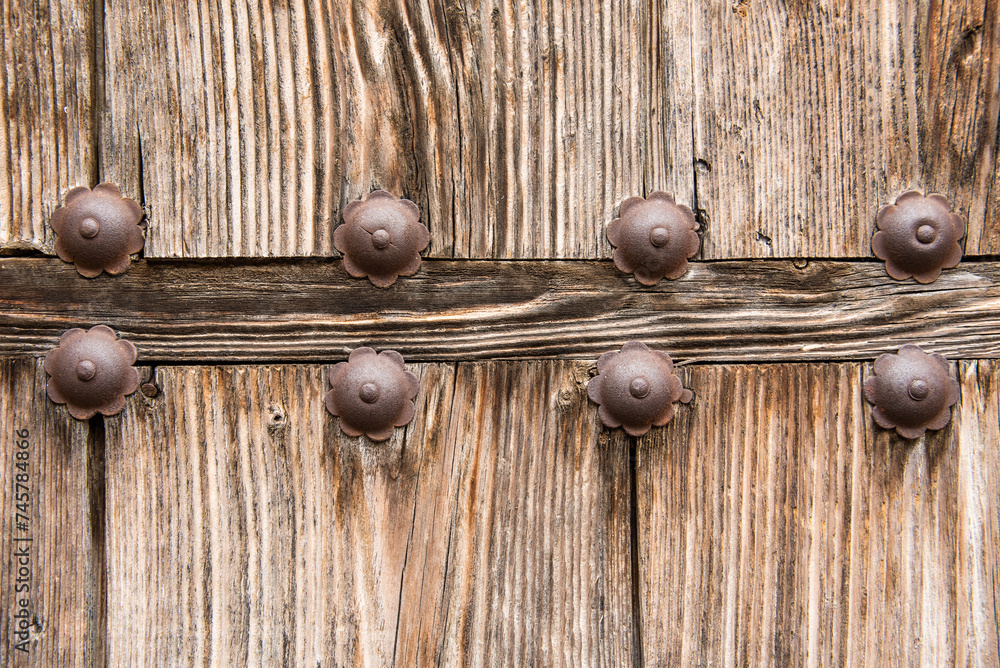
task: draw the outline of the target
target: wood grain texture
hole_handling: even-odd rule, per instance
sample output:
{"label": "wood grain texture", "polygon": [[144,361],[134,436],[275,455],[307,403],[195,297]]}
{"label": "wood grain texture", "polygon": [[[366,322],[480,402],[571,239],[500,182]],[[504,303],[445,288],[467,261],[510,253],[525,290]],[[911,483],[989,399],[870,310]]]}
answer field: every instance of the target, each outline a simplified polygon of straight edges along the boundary
{"label": "wood grain texture", "polygon": [[495,660],[523,665],[615,665],[631,651],[631,580],[629,571],[627,453],[599,447],[595,419],[584,390],[587,366],[569,362],[409,367],[421,377],[415,421],[384,444],[344,437],[323,405],[327,370],[319,367],[164,367],[155,372],[162,393],[150,400],[135,394],[122,416],[108,420],[108,641],[110,665],[485,665]]}
{"label": "wood grain texture", "polygon": [[[4,565],[0,579],[0,658],[6,666],[104,666],[104,620],[103,503],[100,484],[103,451],[99,426],[92,430],[91,423],[74,420],[63,408],[50,402],[46,394],[47,377],[40,360],[0,358],[0,506],[3,514],[0,537],[0,560]],[[27,611],[27,639],[14,633],[21,628],[21,611]],[[19,430],[29,431],[26,440],[16,436]],[[27,527],[17,512],[28,514]],[[16,445],[22,439],[28,442],[26,450]],[[17,468],[18,462],[27,462],[27,471]],[[28,452],[28,459],[18,458],[16,452]],[[17,588],[25,583],[30,587],[27,593]],[[15,646],[26,641],[24,653]],[[18,503],[27,503],[28,508],[18,508]],[[28,486],[27,493],[16,483]]]}
{"label": "wood grain texture", "polygon": [[877,209],[908,189],[943,192],[970,221],[968,254],[997,252],[998,157],[1000,98],[1000,13],[995,3],[984,0],[927,3],[890,0],[787,2],[782,0],[741,0],[730,3],[692,1],[690,15],[676,14],[672,29],[692,26],[695,91],[694,152],[698,208],[703,209],[703,257],[868,257]]}
{"label": "wood grain texture", "polygon": [[160,368],[155,379],[162,393],[154,399],[133,398],[120,418],[109,422],[107,463],[109,664],[116,665],[391,665],[400,608],[400,588],[425,443],[440,440],[441,425],[424,421],[449,402],[453,374],[447,367],[417,370],[422,378],[416,422],[382,446],[343,437],[322,403],[328,385],[321,367]]}
{"label": "wood grain texture", "polygon": [[417,201],[431,232],[430,256],[486,258],[596,258],[610,253],[603,231],[624,197],[666,188],[702,214],[705,259],[752,257],[868,257],[876,210],[909,188],[944,192],[970,221],[967,252],[974,256],[999,250],[1000,9],[985,0],[933,3],[875,0],[797,4],[766,0],[661,4],[611,0],[522,6],[495,0],[481,4],[375,3],[185,3],[131,0],[107,6],[107,85],[101,134],[104,175],[146,201],[151,215],[147,256],[170,257],[335,255],[331,234],[343,205],[379,186]]}
{"label": "wood grain texture", "polygon": [[628,448],[620,441],[599,436],[600,425],[586,395],[589,363],[543,362],[459,364],[448,439],[456,441],[457,488],[449,539],[449,559],[440,611],[431,605],[429,623],[440,623],[440,661],[449,666],[495,665],[608,666],[628,665],[632,657],[632,593],[629,519],[630,501]]}
{"label": "wood grain texture", "polygon": [[[629,0],[546,1],[527,5],[501,0],[476,3],[378,2],[193,2],[129,0],[106,4],[108,83],[102,132],[103,170],[131,196],[143,196],[151,213],[146,257],[333,255],[332,232],[344,204],[378,187],[416,201],[431,232],[430,254],[435,257],[599,257],[609,252],[602,230],[623,198],[652,189],[668,189],[688,203],[694,193],[691,172],[690,50],[686,34],[664,34],[649,22],[648,3]],[[656,47],[688,49],[681,57],[651,48]]]}
{"label": "wood grain texture", "polygon": [[0,253],[33,250],[53,253],[54,235],[48,225],[49,217],[69,189],[78,185],[93,186],[98,175],[94,113],[96,82],[93,0],[19,0],[0,3],[0,51],[5,61],[0,71],[0,244]]}
{"label": "wood grain texture", "polygon": [[1000,495],[996,492],[1000,484],[1000,369],[993,361],[970,361],[959,364],[962,399],[958,413],[957,463],[958,495],[955,512],[958,536],[956,550],[957,585],[956,665],[1000,665]]}
{"label": "wood grain texture", "polygon": [[927,10],[927,27],[920,54],[926,66],[922,70],[925,105],[923,118],[926,142],[921,156],[924,172],[921,179],[927,189],[947,193],[967,217],[969,225],[965,248],[968,255],[1000,254],[1000,5],[990,0],[960,0],[930,3]]}
{"label": "wood grain texture", "polygon": [[638,441],[637,505],[643,643],[646,666],[689,665],[994,665],[997,645],[995,578],[997,559],[995,474],[998,452],[995,376],[991,362],[977,375],[978,364],[963,365],[963,397],[947,429],[907,442],[875,426],[860,390],[867,370],[855,365],[774,365],[694,367],[685,370],[685,383],[696,390],[697,401],[672,424]]}
{"label": "wood grain texture", "polygon": [[773,361],[871,359],[908,341],[954,358],[988,358],[1000,355],[1000,268],[994,263],[965,262],[929,285],[889,280],[881,263],[812,262],[801,268],[784,261],[693,263],[685,277],[643,289],[608,262],[501,262],[427,261],[417,274],[383,290],[347,276],[340,263],[188,264],[138,262],[120,278],[81,279],[72,266],[52,259],[0,258],[0,319],[0,354],[44,354],[67,328],[108,324],[138,346],[141,362],[329,361],[362,344],[393,348],[414,361],[567,357],[589,359],[638,337],[680,359],[707,361]]}

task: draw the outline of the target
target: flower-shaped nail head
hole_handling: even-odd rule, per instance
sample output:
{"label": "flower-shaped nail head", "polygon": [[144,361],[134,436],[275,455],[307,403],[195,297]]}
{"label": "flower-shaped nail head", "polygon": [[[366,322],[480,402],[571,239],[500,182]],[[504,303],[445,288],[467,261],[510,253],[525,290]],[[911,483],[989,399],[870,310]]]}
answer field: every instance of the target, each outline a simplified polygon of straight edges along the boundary
{"label": "flower-shaped nail head", "polygon": [[900,436],[910,439],[919,438],[927,429],[936,430],[946,427],[951,417],[951,407],[959,399],[959,383],[950,376],[948,362],[940,354],[929,355],[915,345],[905,345],[895,354],[883,354],[874,363],[874,375],[865,382],[864,393],[867,400],[874,405],[873,416],[877,424],[887,429],[895,428]]}
{"label": "flower-shaped nail head", "polygon": [[377,353],[367,346],[351,351],[347,362],[342,362],[333,367],[329,378],[332,389],[326,395],[325,404],[331,414],[340,417],[341,431],[350,436],[359,436],[363,434],[375,441],[388,440],[396,426],[404,426],[413,418],[415,410],[413,400],[418,390],[418,381],[415,375],[405,370],[402,356],[397,351],[387,350]]}
{"label": "flower-shaped nail head", "polygon": [[87,331],[78,328],[70,329],[61,336],[58,347],[50,351],[45,357],[44,368],[48,375],[47,394],[55,404],[66,404],[69,414],[78,419],[88,419],[98,413],[109,417],[123,411],[126,397],[139,388],[139,372],[132,366],[137,358],[136,348],[130,342],[118,339],[114,331],[107,326],[99,325]]}
{"label": "flower-shaped nail head", "polygon": [[622,427],[631,436],[639,436],[648,432],[652,425],[663,426],[671,420],[675,413],[674,402],[689,403],[693,397],[691,390],[684,388],[678,378],[673,373],[673,362],[666,353],[650,350],[643,342],[631,341],[624,344],[621,350],[602,354],[597,363],[598,374],[588,382],[588,397],[599,405],[598,414],[603,424],[608,428]]}
{"label": "flower-shaped nail head", "polygon": [[607,238],[615,248],[613,258],[616,266],[625,273],[633,273],[639,283],[649,286],[654,285],[663,278],[677,279],[686,272],[688,264],[687,260],[698,252],[700,240],[696,232],[699,227],[693,212],[689,207],[676,204],[671,195],[658,191],[650,194],[648,198],[630,197],[623,202],[620,208],[620,217],[612,221],[607,228]]}
{"label": "flower-shaped nail head", "polygon": [[367,277],[376,287],[387,287],[393,284],[399,275],[408,276],[416,273],[421,263],[419,252],[426,248],[430,239],[428,229],[419,222],[419,208],[410,200],[396,198],[386,191],[376,190],[370,194],[366,200],[353,201],[346,206],[343,213],[344,223],[336,228],[334,235],[335,247],[342,253],[345,268],[350,275],[359,278]]}
{"label": "flower-shaped nail head", "polygon": [[946,198],[938,193],[925,196],[916,191],[909,191],[899,196],[894,204],[883,207],[877,215],[877,230],[872,239],[871,246],[875,255],[886,263],[886,272],[894,279],[903,280],[912,276],[918,283],[929,283],[937,279],[942,269],[955,267],[961,260],[962,250],[958,242],[966,233],[966,220],[960,215],[953,213]]}
{"label": "flower-shaped nail head", "polygon": [[55,249],[58,256],[65,261],[75,263],[77,271],[85,277],[92,278],[104,272],[113,275],[122,273],[129,267],[132,254],[140,252],[144,245],[143,229],[139,226],[144,213],[136,201],[122,197],[117,186],[111,183],[100,183],[92,191],[86,187],[75,187],[67,193],[62,207],[56,209],[51,218],[51,225],[57,235]]}

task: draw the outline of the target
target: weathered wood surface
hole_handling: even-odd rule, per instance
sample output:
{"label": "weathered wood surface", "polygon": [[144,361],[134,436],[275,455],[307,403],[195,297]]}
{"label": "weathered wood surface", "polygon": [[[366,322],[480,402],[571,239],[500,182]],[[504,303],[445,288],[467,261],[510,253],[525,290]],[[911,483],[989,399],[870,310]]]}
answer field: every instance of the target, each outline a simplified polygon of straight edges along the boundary
{"label": "weathered wood surface", "polygon": [[702,665],[814,665],[829,666],[997,665],[998,653],[1000,522],[1000,433],[997,426],[998,374],[992,361],[961,364],[962,398],[947,429],[916,441],[904,441],[875,426],[862,396],[863,369],[856,365],[695,366],[685,370],[685,382],[696,390],[697,401],[672,424],[639,440],[636,466],[641,615],[645,666]]}
{"label": "weathered wood surface", "polygon": [[628,446],[599,437],[596,414],[585,393],[588,365],[569,361],[412,366],[421,378],[415,421],[384,444],[344,437],[323,406],[327,370],[319,367],[163,367],[155,375],[162,392],[155,398],[131,397],[122,416],[107,420],[108,665],[495,665],[627,665],[632,655],[632,597],[629,529]]}
{"label": "weathered wood surface", "polygon": [[[46,377],[40,360],[0,358],[0,507],[2,511],[0,537],[0,661],[7,666],[104,666],[104,578],[103,453],[99,429],[94,433],[87,422],[78,422],[48,400],[45,389]],[[22,610],[29,614],[25,652],[16,648],[25,638],[15,634],[21,627]],[[28,593],[18,589],[27,583]],[[27,459],[16,455],[27,451]],[[28,448],[17,446],[27,440]]]}
{"label": "weathered wood surface", "polygon": [[[332,255],[332,232],[344,204],[378,186],[418,202],[431,232],[430,255],[441,257],[589,257],[606,255],[608,247],[601,231],[619,202],[647,186],[671,189],[684,201],[692,200],[690,95],[674,95],[692,87],[690,68],[680,69],[669,52],[658,58],[651,47],[648,2],[600,0],[522,4],[499,1],[448,4],[386,0],[364,3],[291,1],[274,6],[269,2],[124,0],[106,4],[107,43],[108,101],[102,145],[105,175],[135,197],[142,191],[151,213],[147,257]],[[656,44],[673,48],[672,39],[663,37]]]}
{"label": "weathered wood surface", "polygon": [[868,257],[877,209],[910,188],[944,193],[971,222],[966,250],[970,254],[996,253],[1000,247],[1000,152],[1000,6],[987,0],[937,2],[885,0],[826,0],[806,3],[781,0],[738,0],[734,2],[688,2],[690,13],[674,13],[665,30],[692,31],[694,69],[694,150],[697,206],[703,211],[704,257]]}
{"label": "weathered wood surface", "polygon": [[685,277],[644,289],[608,262],[511,262],[427,261],[416,275],[383,290],[347,276],[339,262],[275,262],[264,264],[213,264],[137,263],[123,276],[83,280],[72,266],[56,260],[8,258],[0,262],[0,354],[44,354],[67,328],[108,324],[139,347],[140,362],[328,361],[362,345],[396,349],[413,361],[568,357],[590,359],[635,337],[660,347],[679,359],[705,361],[769,361],[869,359],[909,342],[955,358],[990,358],[1000,355],[1000,267],[994,263],[965,262],[930,285],[892,281],[879,263],[811,262],[800,268],[790,261],[693,263]]}
{"label": "weathered wood surface", "polygon": [[[322,405],[327,375],[322,367],[167,367],[156,370],[158,397],[131,396],[123,415],[107,419],[107,579],[104,585],[103,429],[73,420],[46,399],[40,360],[0,360],[0,411],[6,425],[31,424],[33,612],[31,651],[11,665],[103,665],[106,647],[109,665],[313,665],[490,665],[496,660],[522,665],[685,665],[715,663],[783,665],[996,665],[1000,651],[1000,500],[995,493],[1000,477],[1000,373],[992,360],[955,364],[963,392],[948,429],[907,443],[874,426],[860,390],[868,368],[857,365],[694,365],[680,371],[697,398],[668,427],[636,440],[635,481],[630,491],[628,438],[601,430],[584,390],[590,364],[564,361],[413,365],[422,380],[415,421],[383,445],[344,437]],[[4,434],[1,501],[12,508],[14,434]],[[0,602],[10,622],[13,570],[7,570]],[[0,549],[10,559],[13,514],[6,513]]]}
{"label": "weathered wood surface", "polygon": [[968,254],[984,255],[1000,253],[1000,5],[992,0],[960,0],[929,4],[927,42],[921,45],[920,57],[928,65],[921,73],[925,79],[921,82],[926,102],[923,116],[927,142],[922,155],[922,181],[928,189],[949,193],[969,218],[969,229],[965,247]]}
{"label": "weathered wood surface", "polygon": [[0,248],[52,250],[47,218],[68,187],[110,179],[147,204],[151,215],[147,255],[168,257],[333,255],[332,232],[343,204],[378,186],[417,200],[432,234],[431,256],[484,258],[598,258],[610,252],[603,231],[625,197],[664,188],[702,212],[705,259],[752,257],[866,257],[877,208],[910,187],[944,192],[969,219],[968,254],[1000,253],[1000,129],[1000,9],[985,0],[939,3],[874,0],[797,5],[772,0],[672,3],[616,2],[458,5],[442,10],[427,3],[314,4],[300,0],[276,8],[257,3],[184,3],[137,0],[104,4],[94,31],[94,4],[80,0],[32,0],[3,6],[4,85],[2,166],[11,177],[0,191]]}
{"label": "weathered wood surface", "polygon": [[1000,368],[994,361],[972,361],[959,364],[962,395],[955,444],[959,452],[954,453],[958,491],[954,509],[959,540],[956,546],[957,618],[955,659],[957,665],[1000,665],[1000,497],[997,492],[1000,487]]}
{"label": "weathered wood surface", "polygon": [[69,188],[79,185],[92,185],[98,174],[95,136],[94,99],[97,89],[93,16],[94,0],[4,0],[0,5],[0,52],[5,60],[0,72],[0,244],[0,253],[33,249],[51,254],[55,236],[48,225],[49,216]]}
{"label": "weathered wood surface", "polygon": [[149,256],[334,255],[330,235],[344,203],[380,186],[418,201],[431,231],[431,256],[486,258],[596,258],[609,253],[603,230],[625,197],[664,188],[704,212],[704,258],[775,257],[867,257],[877,209],[908,188],[942,191],[970,218],[969,254],[997,253],[1000,186],[997,182],[1000,99],[1000,10],[984,0],[943,3],[885,0],[791,4],[775,0],[671,3],[615,2],[455,5],[442,10],[425,2],[405,6],[391,0],[361,5],[292,3],[277,9],[255,3],[181,3],[132,0],[107,7],[108,71],[121,72],[109,82],[102,146],[106,175],[147,200],[151,213]]}

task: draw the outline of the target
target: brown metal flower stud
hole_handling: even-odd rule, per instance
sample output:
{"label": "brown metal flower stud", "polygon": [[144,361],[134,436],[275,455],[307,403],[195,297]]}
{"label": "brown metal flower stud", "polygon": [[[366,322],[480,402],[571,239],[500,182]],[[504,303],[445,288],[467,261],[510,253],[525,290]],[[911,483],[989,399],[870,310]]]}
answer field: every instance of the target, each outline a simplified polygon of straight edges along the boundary
{"label": "brown metal flower stud", "polygon": [[936,430],[946,427],[951,417],[951,407],[959,399],[959,383],[950,376],[948,362],[940,354],[929,355],[915,345],[905,345],[895,354],[883,354],[874,363],[874,375],[867,380],[864,387],[864,393],[867,400],[874,405],[873,416],[877,424],[887,429],[895,428],[900,436],[910,439],[919,438],[927,429]]}
{"label": "brown metal flower stud", "polygon": [[961,260],[962,250],[958,242],[966,233],[966,221],[961,215],[953,213],[946,198],[938,194],[924,196],[918,191],[909,191],[899,196],[894,204],[883,207],[877,215],[877,231],[872,238],[871,247],[876,256],[885,261],[887,274],[898,281],[912,277],[919,283],[929,283],[937,279],[943,269],[955,267]]}
{"label": "brown metal flower stud", "polygon": [[48,375],[47,394],[55,404],[65,404],[70,415],[78,419],[88,419],[98,413],[109,417],[123,411],[126,397],[139,388],[139,372],[132,366],[137,358],[136,348],[130,342],[118,339],[114,331],[107,326],[99,325],[87,331],[78,328],[70,329],[61,336],[58,347],[50,351],[45,357],[44,368]]}
{"label": "brown metal flower stud", "polygon": [[684,388],[677,376],[673,374],[673,362],[665,352],[650,350],[643,342],[631,341],[624,344],[621,350],[603,354],[597,361],[598,374],[588,382],[588,397],[599,405],[598,414],[603,424],[610,428],[623,427],[626,432],[633,436],[644,435],[653,426],[663,426],[671,420],[675,413],[674,402],[689,403],[693,397],[691,390]]}
{"label": "brown metal flower stud", "polygon": [[671,195],[658,191],[650,194],[648,198],[631,197],[624,201],[620,208],[620,217],[612,221],[607,229],[607,236],[611,244],[616,247],[613,257],[616,266],[625,273],[634,273],[636,280],[643,285],[656,285],[662,278],[677,279],[686,272],[688,264],[687,260],[698,252],[700,240],[696,232],[700,227],[690,207],[676,204]]}
{"label": "brown metal flower stud", "polygon": [[398,199],[384,190],[376,190],[370,194],[366,200],[353,201],[346,206],[343,213],[344,223],[335,230],[334,237],[335,246],[343,255],[344,266],[350,275],[360,278],[367,277],[377,287],[387,287],[393,284],[400,275],[405,276],[414,275],[422,262],[419,253],[429,244],[429,233],[427,228],[419,222],[419,207],[409,199]]}
{"label": "brown metal flower stud", "polygon": [[75,263],[77,271],[85,277],[92,278],[104,272],[113,275],[122,273],[129,267],[132,254],[140,252],[145,244],[143,230],[139,225],[144,213],[136,201],[122,197],[117,186],[111,183],[100,183],[92,191],[86,187],[75,187],[67,193],[63,205],[54,212],[51,218],[51,224],[57,235],[55,250],[59,257],[65,261]]}
{"label": "brown metal flower stud", "polygon": [[331,414],[340,417],[341,431],[350,436],[359,436],[363,434],[376,441],[387,440],[392,434],[395,426],[405,426],[413,417],[415,411],[413,401],[418,389],[418,381],[415,375],[405,370],[403,357],[397,351],[387,350],[377,353],[369,347],[361,347],[351,352],[347,362],[341,362],[332,369],[329,380],[332,388],[326,395],[325,404]]}

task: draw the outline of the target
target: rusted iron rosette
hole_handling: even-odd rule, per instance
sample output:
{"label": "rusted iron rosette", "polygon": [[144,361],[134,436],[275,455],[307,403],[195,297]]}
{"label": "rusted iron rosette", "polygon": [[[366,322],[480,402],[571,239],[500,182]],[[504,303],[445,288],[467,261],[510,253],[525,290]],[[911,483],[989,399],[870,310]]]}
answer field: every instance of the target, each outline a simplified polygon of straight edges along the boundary
{"label": "rusted iron rosette", "polygon": [[638,436],[647,433],[652,426],[663,426],[673,418],[675,411],[674,402],[689,403],[693,397],[691,390],[684,388],[673,371],[673,362],[666,353],[650,350],[645,344],[638,341],[631,341],[624,344],[621,350],[604,353],[597,361],[598,374],[588,382],[588,397],[599,405],[598,414],[603,424],[610,428],[622,427],[629,435]]}

